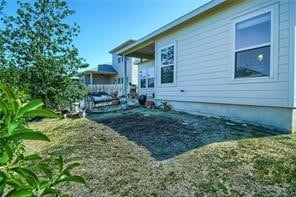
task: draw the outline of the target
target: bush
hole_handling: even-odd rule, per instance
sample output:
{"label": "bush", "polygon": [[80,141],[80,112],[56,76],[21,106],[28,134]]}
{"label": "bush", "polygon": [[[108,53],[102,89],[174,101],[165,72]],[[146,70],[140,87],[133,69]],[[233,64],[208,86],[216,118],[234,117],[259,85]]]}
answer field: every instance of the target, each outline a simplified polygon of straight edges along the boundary
{"label": "bush", "polygon": [[[35,117],[58,118],[59,116],[54,112],[42,108],[43,104],[42,100],[35,100],[23,104],[10,88],[4,86],[0,86],[2,94],[0,97],[0,196],[42,196],[50,194],[57,196],[63,195],[63,192],[57,188],[58,185],[65,182],[76,182],[85,184],[85,180],[81,176],[72,175],[71,170],[79,165],[77,162],[69,165],[65,165],[61,156],[55,160],[54,165],[51,165],[44,161],[43,157],[36,154],[32,155],[27,155],[23,144],[23,140],[38,140],[49,141],[49,138],[41,132],[35,131],[27,127],[27,120]],[[27,166],[35,166],[31,168]]]}

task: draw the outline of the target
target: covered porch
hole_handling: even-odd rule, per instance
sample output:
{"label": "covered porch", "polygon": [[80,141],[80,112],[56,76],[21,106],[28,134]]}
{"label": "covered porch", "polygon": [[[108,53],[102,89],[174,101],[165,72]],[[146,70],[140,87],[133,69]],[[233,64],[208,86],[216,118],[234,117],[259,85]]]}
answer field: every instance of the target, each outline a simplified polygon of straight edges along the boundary
{"label": "covered porch", "polygon": [[[139,80],[139,92],[142,88],[141,81],[143,81],[143,77],[141,69],[142,65],[143,65],[147,62],[152,62],[151,66],[154,70],[155,50],[155,42],[147,42],[140,44],[139,45],[138,41],[122,49],[117,52],[117,55],[123,56],[124,58],[129,57],[133,57],[138,59],[133,63],[139,66],[139,70],[138,76]],[[125,96],[126,95],[128,94],[128,82],[124,80],[123,86]],[[125,63],[124,68],[124,73],[126,74],[127,69],[127,65]],[[147,77],[147,82],[144,82],[148,84],[148,79]],[[155,72],[152,72],[153,74],[154,75]],[[153,81],[155,77],[153,76],[153,77]],[[154,89],[154,84],[153,87]],[[147,88],[146,86],[145,89]]]}
{"label": "covered porch", "polygon": [[82,76],[84,84],[89,85],[109,84],[113,84],[115,79],[116,79],[117,73],[104,73],[97,71],[92,71],[91,70],[83,72]]}

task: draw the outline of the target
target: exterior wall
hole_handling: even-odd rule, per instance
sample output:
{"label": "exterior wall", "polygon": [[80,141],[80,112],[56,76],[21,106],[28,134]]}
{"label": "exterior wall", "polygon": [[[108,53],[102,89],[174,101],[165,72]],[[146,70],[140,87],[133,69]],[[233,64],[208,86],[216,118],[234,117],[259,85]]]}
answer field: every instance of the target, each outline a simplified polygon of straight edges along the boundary
{"label": "exterior wall", "polygon": [[[137,85],[138,85],[138,65],[137,65],[133,63],[132,62],[131,73],[130,71],[131,83]],[[134,61],[134,58],[131,60]]]}
{"label": "exterior wall", "polygon": [[84,78],[84,82],[86,85],[90,84],[90,76],[88,75],[86,75],[82,78]]}
{"label": "exterior wall", "polygon": [[[289,51],[291,42],[290,29],[290,9],[291,1],[287,0],[248,0],[246,1],[233,1],[236,2],[223,9],[205,17],[197,20],[184,28],[159,39],[156,43],[156,76],[157,80],[156,85],[156,99],[172,101],[181,101],[207,103],[234,104],[243,105],[283,107],[291,107],[289,96],[292,90],[289,85],[292,81],[289,71],[292,65],[290,64]],[[263,81],[257,80],[245,82],[238,82],[232,79],[233,59],[232,47],[233,39],[232,33],[233,29],[232,21],[236,18],[272,5],[278,8],[278,36],[276,48],[278,53],[274,60],[277,69],[274,72],[275,79],[271,81]],[[171,86],[165,86],[160,84],[159,73],[159,48],[172,42],[176,42],[176,84]]]}
{"label": "exterior wall", "polygon": [[[153,93],[155,93],[155,88],[148,88],[148,84],[146,88],[141,88],[141,83],[140,72],[142,69],[153,68],[155,67],[154,62],[155,61],[147,61],[149,62],[145,62],[138,65],[138,81],[139,79],[138,84],[139,84],[138,88],[138,91],[139,95],[143,95],[141,94],[147,95],[148,98],[152,98],[153,97]],[[145,82],[147,83],[149,82]],[[155,82],[154,83],[155,85]]]}
{"label": "exterior wall", "polygon": [[[133,64],[134,58],[128,57],[127,64],[127,71],[128,83],[136,84],[137,86],[138,80],[138,74],[137,65]],[[124,62],[122,62],[118,63],[118,56],[114,54],[112,54],[112,65],[114,69],[118,72],[117,78],[123,78],[124,76]]]}
{"label": "exterior wall", "polygon": [[[113,82],[113,78],[112,76],[108,76],[100,75],[93,74],[93,84],[112,84]],[[88,85],[91,83],[89,74],[88,74],[84,76],[85,80],[85,84]]]}
{"label": "exterior wall", "polygon": [[114,69],[118,72],[118,76],[116,77],[122,78],[124,75],[124,66],[123,62],[119,63],[118,62],[118,56],[114,54],[112,54],[112,65]]}
{"label": "exterior wall", "polygon": [[[235,121],[243,123],[249,123],[266,126],[272,128],[280,129],[285,132],[295,131],[295,125],[291,124],[296,117],[295,110],[289,108],[271,107],[248,106],[238,105],[218,104],[208,103],[186,102],[174,101],[168,102],[173,108],[174,110],[181,111],[185,111],[192,114],[199,115],[205,115],[215,117],[221,117]],[[161,102],[158,100],[158,104]]]}
{"label": "exterior wall", "polygon": [[[293,98],[293,107],[296,107],[296,68],[295,70],[296,66],[296,1],[294,0],[290,0],[291,2],[290,22],[291,26],[290,32],[292,43],[291,41],[290,50],[290,62],[291,60],[290,66],[291,64],[289,72],[290,73],[291,83],[289,84],[292,84],[290,88],[294,90],[290,92],[290,97]],[[292,80],[293,78],[293,82]],[[296,124],[296,121],[295,122]]]}
{"label": "exterior wall", "polygon": [[111,84],[113,83],[112,76],[98,75],[93,75],[93,84]]}

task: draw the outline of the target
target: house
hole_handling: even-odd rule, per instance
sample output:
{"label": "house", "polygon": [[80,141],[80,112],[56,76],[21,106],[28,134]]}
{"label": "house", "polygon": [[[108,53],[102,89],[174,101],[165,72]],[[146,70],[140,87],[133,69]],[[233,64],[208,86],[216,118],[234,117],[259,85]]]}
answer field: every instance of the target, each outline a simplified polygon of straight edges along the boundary
{"label": "house", "polygon": [[87,70],[86,70],[80,74],[81,76],[81,80],[87,85],[109,84],[112,84],[116,82],[116,77],[118,74],[118,72],[111,66],[113,65],[106,64],[103,64],[99,65],[95,68]]}
{"label": "house", "polygon": [[140,92],[150,91],[154,93],[156,102],[167,101],[174,109],[197,114],[207,114],[213,116],[227,117],[231,119],[271,126],[285,130],[295,131],[296,86],[295,81],[295,54],[296,0],[213,0],[208,3],[183,16],[142,38],[120,49],[114,51],[114,55],[123,57],[123,59],[132,57],[143,58],[149,60],[139,65]]}
{"label": "house", "polygon": [[[136,64],[139,60],[139,58],[135,58],[131,57],[132,58],[125,57],[125,64],[123,57],[115,54],[115,52],[135,42],[134,40],[128,40],[110,51],[112,55],[112,65],[108,64],[101,64],[94,68],[83,71],[80,75],[80,80],[84,82],[89,88],[91,92],[101,91],[105,91],[109,93],[115,91],[119,91],[121,95],[125,88],[127,92],[129,84],[138,85],[138,68]],[[125,86],[122,84],[126,84]]]}
{"label": "house", "polygon": [[117,83],[125,84],[124,85],[124,91],[127,92],[129,84],[139,85],[138,84],[138,68],[137,63],[139,60],[139,58],[131,57],[125,57],[125,59],[120,55],[115,54],[120,50],[134,43],[136,41],[134,40],[127,40],[127,41],[121,44],[108,52],[113,55],[112,56],[112,65],[117,72],[118,72],[117,79]]}

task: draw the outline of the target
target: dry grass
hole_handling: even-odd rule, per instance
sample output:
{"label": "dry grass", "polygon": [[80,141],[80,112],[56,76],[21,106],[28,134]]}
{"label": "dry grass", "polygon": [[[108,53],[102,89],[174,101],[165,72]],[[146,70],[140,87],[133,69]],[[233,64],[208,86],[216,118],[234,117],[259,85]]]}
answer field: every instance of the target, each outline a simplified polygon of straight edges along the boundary
{"label": "dry grass", "polygon": [[[296,135],[269,135],[265,136],[259,133],[261,137],[253,137],[261,129],[249,125],[249,131],[245,128],[221,125],[223,120],[198,117],[173,112],[165,114],[159,111],[136,110],[123,114],[119,112],[111,114],[93,116],[87,119],[46,120],[34,123],[31,126],[47,133],[52,141],[51,143],[29,142],[28,147],[31,151],[36,150],[44,154],[57,155],[61,154],[70,162],[79,161],[81,165],[77,172],[85,177],[88,183],[86,187],[70,184],[65,186],[66,190],[77,196],[108,196],[112,195],[119,196],[201,196],[205,195],[216,196],[272,196],[276,195],[283,196],[296,196]],[[206,120],[208,124],[217,124],[216,128],[221,132],[210,130],[205,134],[198,131],[205,126],[201,122]],[[174,146],[179,139],[183,142]],[[220,135],[224,132],[228,132],[228,135]],[[164,147],[171,148],[160,151]],[[196,134],[191,136],[190,131]],[[181,123],[187,120],[186,124]],[[174,147],[174,152],[170,151]],[[252,133],[255,129],[256,133]]]}

